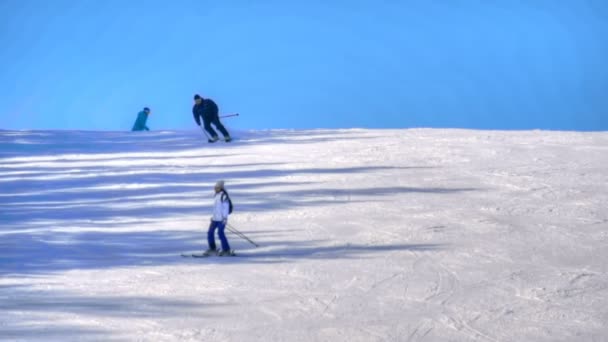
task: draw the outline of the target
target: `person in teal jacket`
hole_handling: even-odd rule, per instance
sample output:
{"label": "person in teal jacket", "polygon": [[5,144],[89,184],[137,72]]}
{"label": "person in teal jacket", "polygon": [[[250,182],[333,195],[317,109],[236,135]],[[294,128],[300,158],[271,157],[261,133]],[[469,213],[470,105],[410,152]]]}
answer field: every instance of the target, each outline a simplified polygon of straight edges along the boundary
{"label": "person in teal jacket", "polygon": [[149,131],[149,129],[146,125],[147,120],[150,113],[150,108],[146,107],[140,112],[139,112],[136,120],[133,126],[132,131],[142,131],[144,130]]}

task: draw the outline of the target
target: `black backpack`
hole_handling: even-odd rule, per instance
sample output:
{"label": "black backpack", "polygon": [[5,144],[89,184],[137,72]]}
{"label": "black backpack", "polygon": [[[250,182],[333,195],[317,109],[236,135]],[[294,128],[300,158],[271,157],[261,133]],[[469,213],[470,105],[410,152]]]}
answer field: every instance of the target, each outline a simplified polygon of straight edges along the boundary
{"label": "black backpack", "polygon": [[224,202],[227,200],[229,204],[229,213],[230,215],[233,211],[233,205],[231,200],[226,190],[222,190],[223,195],[222,193],[221,201]]}

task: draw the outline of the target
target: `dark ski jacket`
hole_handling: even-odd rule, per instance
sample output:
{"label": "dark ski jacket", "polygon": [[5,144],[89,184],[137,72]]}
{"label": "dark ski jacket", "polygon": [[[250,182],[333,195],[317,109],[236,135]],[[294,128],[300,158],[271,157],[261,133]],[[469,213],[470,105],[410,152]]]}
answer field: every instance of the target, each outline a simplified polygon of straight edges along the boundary
{"label": "dark ski jacket", "polygon": [[149,131],[149,129],[146,124],[148,118],[148,114],[144,111],[140,111],[138,114],[137,118],[132,128],[132,131]]}
{"label": "dark ski jacket", "polygon": [[218,106],[213,100],[209,99],[203,99],[200,105],[195,104],[192,109],[193,115],[197,125],[201,126],[201,117],[205,121],[212,121],[214,117],[218,116]]}

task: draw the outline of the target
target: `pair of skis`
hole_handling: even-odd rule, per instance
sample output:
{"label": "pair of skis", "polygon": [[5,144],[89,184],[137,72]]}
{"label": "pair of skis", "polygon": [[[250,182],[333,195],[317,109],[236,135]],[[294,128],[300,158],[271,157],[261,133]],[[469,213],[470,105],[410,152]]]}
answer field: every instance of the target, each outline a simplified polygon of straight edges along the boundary
{"label": "pair of skis", "polygon": [[[227,223],[226,228],[232,233],[255,246],[256,248],[260,246],[259,245],[246,236],[246,235],[237,229],[233,226]],[[192,253],[188,254],[186,253],[182,253],[181,256],[183,257],[187,257],[202,258],[212,256],[211,254],[207,253]],[[238,256],[232,251],[233,252],[229,255],[223,255],[226,256]],[[222,255],[218,255],[218,256],[223,257]]]}
{"label": "pair of skis", "polygon": [[208,138],[208,143],[214,143],[218,141],[231,142],[233,139],[232,138],[228,139],[219,139],[215,140],[211,139]]}
{"label": "pair of skis", "polygon": [[[213,255],[202,253],[189,253],[191,254],[186,253],[182,253],[181,256],[184,257],[203,258],[211,257],[215,255]],[[234,257],[238,255],[234,254],[231,254],[233,255],[221,256],[217,256],[220,257]]]}

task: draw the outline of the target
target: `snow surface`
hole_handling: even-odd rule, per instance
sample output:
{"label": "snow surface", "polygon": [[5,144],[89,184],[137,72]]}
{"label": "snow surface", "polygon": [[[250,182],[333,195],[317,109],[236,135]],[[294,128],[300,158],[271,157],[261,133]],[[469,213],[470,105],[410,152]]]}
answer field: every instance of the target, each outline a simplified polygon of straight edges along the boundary
{"label": "snow surface", "polygon": [[[0,131],[0,340],[195,341],[608,341],[608,132],[483,131],[430,129],[388,130],[342,130],[280,130],[241,132],[236,142],[207,144],[199,132]],[[224,178],[236,209],[229,222],[260,245],[259,249],[234,235],[228,235],[238,258],[181,258],[181,252],[201,252],[206,246],[205,233],[211,211],[213,183]]]}

